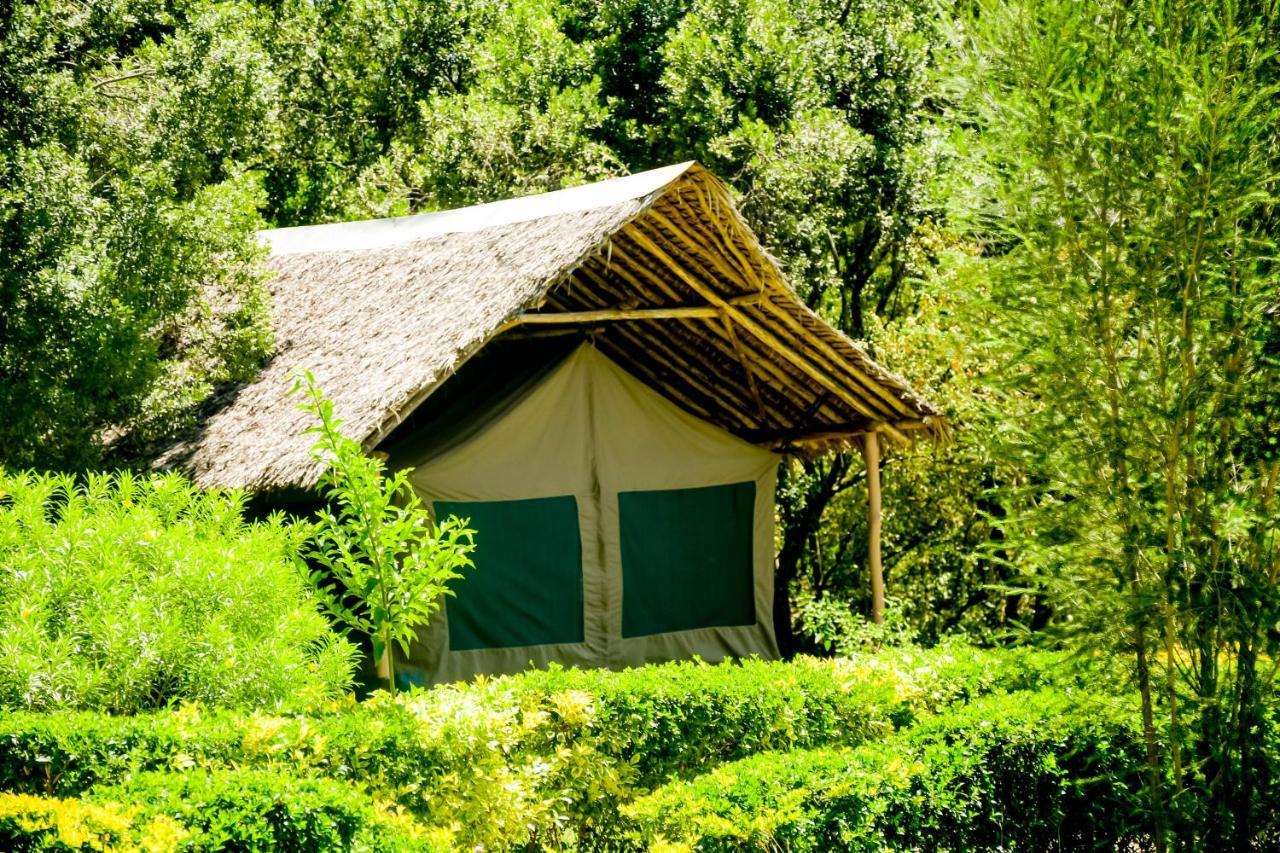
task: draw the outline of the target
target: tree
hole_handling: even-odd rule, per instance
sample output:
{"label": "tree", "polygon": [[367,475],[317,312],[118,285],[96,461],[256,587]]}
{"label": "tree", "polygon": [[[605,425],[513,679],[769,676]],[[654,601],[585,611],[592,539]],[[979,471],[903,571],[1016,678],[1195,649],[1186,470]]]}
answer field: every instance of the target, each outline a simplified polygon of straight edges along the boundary
{"label": "tree", "polygon": [[92,3],[7,3],[0,23],[0,335],[0,461],[8,465],[73,468],[95,463],[105,442],[123,430],[141,442],[167,430],[218,382],[250,376],[270,345],[254,237],[260,196],[254,179],[240,167],[246,152],[257,147],[271,112],[269,65],[248,34],[243,7],[147,2]]}
{"label": "tree", "polygon": [[[933,214],[926,188],[933,148],[925,105],[932,89],[927,72],[936,35],[928,9],[912,2],[830,4],[819,2],[782,3],[771,0],[706,0],[695,4],[671,34],[664,48],[663,98],[658,121],[647,131],[669,160],[699,158],[725,177],[740,194],[742,211],[808,304],[853,338],[866,340],[871,316],[910,311],[914,296],[906,286],[928,260],[920,238]],[[822,570],[822,551],[813,542],[838,514],[830,512],[855,494],[865,470],[859,457],[843,454],[784,468],[778,491],[782,532],[775,583],[775,630],[784,653],[797,650],[789,604],[795,583],[812,583]],[[836,559],[846,566],[860,561],[846,541]],[[866,583],[845,573],[856,594]]]}
{"label": "tree", "polygon": [[450,593],[447,583],[460,577],[459,570],[470,566],[474,532],[453,516],[437,525],[407,480],[413,469],[402,469],[387,477],[383,460],[365,454],[360,443],[342,434],[330,400],[326,399],[309,372],[301,375],[291,393],[303,392],[307,400],[298,407],[315,416],[319,423],[308,430],[318,437],[312,453],[326,466],[324,495],[329,506],[319,512],[310,532],[311,547],[301,556],[321,567],[307,573],[325,608],[338,624],[371,637],[374,662],[386,661],[390,693],[396,694],[394,646],[407,656],[410,643],[438,608],[443,596]]}
{"label": "tree", "polygon": [[1179,842],[1214,849],[1245,849],[1253,844],[1269,770],[1255,743],[1263,720],[1263,685],[1274,677],[1280,615],[1280,542],[1277,321],[1267,310],[1280,292],[1275,216],[1280,167],[1280,104],[1274,34],[1279,20],[1274,4],[1091,1],[1073,4],[999,0],[982,3],[957,33],[959,122],[972,129],[972,235],[989,248],[993,307],[1004,320],[991,327],[992,343],[1005,349],[1004,388],[1030,402],[1004,432],[1000,453],[1040,472],[1041,478],[1004,491],[1002,533],[1075,617],[1063,627],[1081,644],[1124,653],[1133,663],[1147,750],[1149,808],[1157,847]]}

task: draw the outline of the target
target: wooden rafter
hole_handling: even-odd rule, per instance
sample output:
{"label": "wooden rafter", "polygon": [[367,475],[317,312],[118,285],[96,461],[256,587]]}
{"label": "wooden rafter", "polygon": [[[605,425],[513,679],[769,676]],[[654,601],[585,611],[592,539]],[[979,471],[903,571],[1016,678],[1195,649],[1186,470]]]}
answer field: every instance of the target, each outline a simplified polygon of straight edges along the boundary
{"label": "wooden rafter", "polygon": [[644,228],[639,221],[634,221],[624,232],[649,254],[659,261],[704,299],[724,309],[737,324],[813,380],[863,416],[873,420],[882,420],[884,415],[869,408],[867,404],[796,351],[782,342],[770,331],[727,300],[688,271],[662,247],[657,242]]}
{"label": "wooden rafter", "polygon": [[[633,287],[644,288],[636,276],[644,275],[659,285],[667,298],[677,300],[681,298],[677,291],[673,289],[653,273],[650,265],[641,262],[632,257],[628,250],[615,241],[612,252],[614,259],[618,262],[610,265],[609,269]],[[804,400],[809,387],[802,382],[798,382],[770,359],[760,358],[755,362],[776,378],[778,391],[784,388],[791,392],[787,397],[797,411],[805,411],[811,402]],[[838,420],[844,417],[843,413],[824,405],[827,415]],[[735,358],[734,354],[726,351],[715,344],[713,338],[713,344],[729,359]]]}
{"label": "wooden rafter", "polygon": [[[740,402],[733,403],[725,399],[725,395],[734,393],[730,387],[709,380],[702,375],[697,382],[689,378],[699,372],[695,362],[690,361],[687,354],[652,337],[644,338],[628,324],[612,327],[614,332],[631,341],[643,350],[647,359],[653,362],[665,372],[666,376],[659,376],[650,371],[650,377],[657,380],[654,387],[666,390],[677,403],[695,405],[693,412],[705,418],[714,419],[714,411],[720,411],[736,422],[733,427],[737,429],[749,429],[755,424],[742,410]],[[625,360],[632,365],[638,361],[632,355]],[[701,397],[706,404],[694,403],[694,397]],[[608,342],[609,336],[602,336],[599,341]],[[708,388],[714,388],[720,393],[709,393]],[[548,301],[554,305],[562,304],[553,299]]]}
{"label": "wooden rafter", "polygon": [[766,411],[755,377],[751,361],[748,357],[735,331],[731,318],[721,311],[721,319],[727,336],[738,355],[751,394],[756,406],[759,419],[763,423],[766,419]]}
{"label": "wooden rafter", "polygon": [[[828,343],[808,329],[787,310],[778,306],[773,300],[764,297],[759,304],[769,313],[780,320],[807,345],[817,350],[821,356],[818,360],[828,372],[838,370],[837,365],[852,374],[861,386],[889,407],[886,415],[894,414],[899,417],[910,413],[909,407],[887,387],[849,361],[848,357],[840,354]],[[686,226],[682,229],[655,208],[647,215],[671,232],[687,253],[696,254],[703,263],[717,264],[715,253],[709,252],[683,237],[683,232],[692,231],[707,239],[709,235],[696,221],[682,219]],[[719,266],[723,272],[723,262]]]}

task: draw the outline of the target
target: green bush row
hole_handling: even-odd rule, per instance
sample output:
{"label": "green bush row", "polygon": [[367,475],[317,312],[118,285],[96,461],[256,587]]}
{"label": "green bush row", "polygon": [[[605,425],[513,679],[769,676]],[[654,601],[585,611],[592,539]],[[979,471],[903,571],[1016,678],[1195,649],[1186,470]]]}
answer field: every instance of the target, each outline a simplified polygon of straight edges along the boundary
{"label": "green bush row", "polygon": [[624,807],[639,836],[652,848],[696,850],[777,849],[795,850],[1019,850],[1139,848],[1140,733],[1127,700],[1054,690],[989,697],[921,722],[887,740],[855,747],[762,754],[724,765],[691,780],[676,780]]}
{"label": "green bush row", "polygon": [[1068,663],[1056,655],[1020,651],[995,653],[957,646],[930,650],[904,649],[841,660],[800,659],[787,663],[746,662],[740,665],[673,663],[622,672],[555,670],[416,691],[392,700],[384,696],[308,715],[239,714],[190,706],[170,712],[121,718],[81,713],[41,714],[11,711],[0,716],[0,790],[70,797],[147,772],[223,769],[234,766],[303,773],[358,783],[429,825],[454,833],[456,843],[502,847],[530,842],[611,845],[620,836],[619,806],[673,778],[696,775],[717,764],[765,751],[854,744],[886,737],[921,714],[982,695],[1077,681]]}
{"label": "green bush row", "polygon": [[71,800],[20,794],[0,794],[0,845],[1,849],[30,851],[103,850],[189,851],[346,850],[389,851],[443,849],[439,841],[410,817],[393,808],[378,808],[360,788],[328,779],[290,776],[255,770],[228,770],[212,772],[145,773],[117,785],[95,788],[83,799]]}

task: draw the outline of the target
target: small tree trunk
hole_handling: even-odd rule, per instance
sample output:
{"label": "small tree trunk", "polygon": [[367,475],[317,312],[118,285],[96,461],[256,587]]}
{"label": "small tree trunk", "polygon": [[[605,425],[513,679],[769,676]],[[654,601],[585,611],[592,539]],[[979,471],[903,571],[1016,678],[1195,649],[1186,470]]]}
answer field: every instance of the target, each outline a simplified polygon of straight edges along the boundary
{"label": "small tree trunk", "polygon": [[384,648],[383,655],[383,660],[385,663],[389,688],[389,692],[393,698],[396,694],[396,678],[393,649],[392,648],[390,634],[389,631],[383,633],[382,639]]}
{"label": "small tree trunk", "polygon": [[794,575],[793,571],[786,571],[781,562],[775,571],[774,582],[773,611],[772,615],[776,639],[780,655],[784,658],[789,658],[797,652],[797,643],[792,623],[792,611],[790,597],[790,582]]}
{"label": "small tree trunk", "polygon": [[1155,733],[1154,709],[1145,625],[1138,625],[1136,643],[1137,676],[1140,691],[1143,731],[1148,769],[1148,798],[1153,820],[1156,850],[1167,851],[1167,832],[1161,780],[1160,755]]}

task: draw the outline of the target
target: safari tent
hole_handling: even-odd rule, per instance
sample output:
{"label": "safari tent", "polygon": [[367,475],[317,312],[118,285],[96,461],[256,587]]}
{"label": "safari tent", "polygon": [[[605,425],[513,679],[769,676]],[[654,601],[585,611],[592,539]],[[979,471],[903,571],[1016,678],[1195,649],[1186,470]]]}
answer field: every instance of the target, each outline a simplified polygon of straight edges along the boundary
{"label": "safari tent", "polygon": [[[772,618],[775,475],[782,456],[856,447],[868,454],[872,531],[878,528],[878,463],[881,441],[903,442],[941,430],[938,410],[802,304],[738,214],[725,187],[704,168],[688,163],[576,188],[441,213],[265,231],[277,353],[253,383],[228,390],[211,404],[194,433],[167,449],[156,464],[185,469],[199,482],[276,493],[312,489],[323,473],[309,453],[308,418],[286,394],[296,368],[311,369],[352,435],[397,467],[413,466],[412,485],[438,515],[459,515],[477,531],[475,564],[399,668],[415,680],[434,682],[550,664],[617,667],[657,660],[777,654]],[[871,568],[878,573],[878,541],[872,536]]]}

